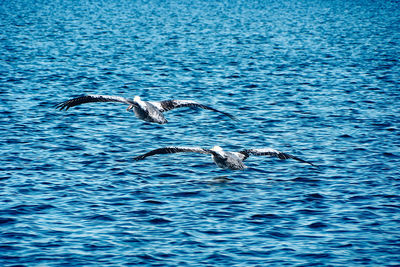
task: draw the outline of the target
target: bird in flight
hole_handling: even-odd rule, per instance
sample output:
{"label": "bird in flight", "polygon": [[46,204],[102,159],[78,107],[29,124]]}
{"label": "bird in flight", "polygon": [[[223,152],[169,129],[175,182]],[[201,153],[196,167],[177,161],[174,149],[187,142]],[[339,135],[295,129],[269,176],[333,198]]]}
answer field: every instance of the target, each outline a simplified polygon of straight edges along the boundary
{"label": "bird in flight", "polygon": [[206,149],[199,147],[165,147],[156,149],[134,158],[136,160],[142,160],[147,157],[159,154],[167,154],[185,152],[191,152],[205,154],[210,154],[213,160],[217,166],[223,169],[238,170],[242,170],[248,167],[243,163],[250,155],[263,156],[269,156],[276,157],[280,159],[292,159],[315,166],[317,166],[312,163],[294,156],[271,148],[249,149],[244,150],[237,152],[231,152],[225,151],[219,146],[215,146],[210,149]]}
{"label": "bird in flight", "polygon": [[86,103],[97,102],[117,102],[124,103],[129,105],[127,111],[133,110],[136,116],[137,117],[142,120],[153,123],[164,124],[168,122],[162,113],[176,108],[186,107],[195,108],[200,108],[213,111],[218,112],[227,116],[232,119],[236,120],[235,117],[230,114],[196,102],[191,100],[175,100],[153,101],[144,101],[138,96],[136,96],[132,99],[130,99],[118,96],[100,95],[84,95],[79,97],[68,100],[60,103],[56,105],[56,108],[60,110],[67,110],[72,107]]}

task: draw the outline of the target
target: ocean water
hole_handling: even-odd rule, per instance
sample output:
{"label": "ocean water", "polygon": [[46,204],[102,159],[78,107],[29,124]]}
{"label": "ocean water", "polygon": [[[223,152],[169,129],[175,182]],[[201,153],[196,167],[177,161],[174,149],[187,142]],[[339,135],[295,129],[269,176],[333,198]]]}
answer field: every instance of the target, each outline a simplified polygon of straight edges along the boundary
{"label": "ocean water", "polygon": [[[400,5],[399,1],[338,1],[291,0],[275,1],[135,1],[121,0],[87,1],[83,0],[51,1],[16,0],[0,2],[0,266],[7,266],[322,266],[400,266],[400,252]],[[126,105],[118,103],[91,103],[72,108],[66,112],[54,109],[54,105],[82,94],[102,94],[129,97],[139,95],[145,100],[191,99],[235,115],[240,120],[234,121],[219,114],[205,110],[178,109],[165,113],[169,123],[162,125],[145,123],[126,111]],[[215,144],[233,152],[249,148],[272,147],[320,165],[320,169],[296,161],[254,156],[245,161],[249,168],[243,171],[220,170],[207,155],[186,153],[155,156],[136,163],[133,157],[162,146],[198,146],[209,148]]]}

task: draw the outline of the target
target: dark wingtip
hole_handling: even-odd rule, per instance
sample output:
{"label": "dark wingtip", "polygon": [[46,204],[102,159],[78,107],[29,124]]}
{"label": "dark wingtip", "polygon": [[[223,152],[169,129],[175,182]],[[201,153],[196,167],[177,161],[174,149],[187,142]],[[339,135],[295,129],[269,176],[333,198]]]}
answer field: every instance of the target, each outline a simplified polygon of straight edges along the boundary
{"label": "dark wingtip", "polygon": [[65,108],[62,104],[58,104],[54,106],[54,108],[60,110],[60,111],[64,109]]}
{"label": "dark wingtip", "polygon": [[68,111],[68,109],[74,106],[74,101],[78,100],[79,99],[88,96],[82,94],[72,99],[64,101],[54,105],[55,108],[61,111],[63,110]]}
{"label": "dark wingtip", "polygon": [[309,161],[304,160],[297,158],[296,159],[304,163],[306,163],[314,167],[319,168],[321,167]]}
{"label": "dark wingtip", "polygon": [[133,158],[133,160],[137,161],[145,159],[146,158],[142,155],[138,156],[137,156]]}
{"label": "dark wingtip", "polygon": [[313,163],[302,159],[297,157],[292,156],[291,158],[301,162],[304,163],[308,164],[314,167],[319,168],[319,166],[314,164]]}
{"label": "dark wingtip", "polygon": [[314,167],[319,169],[321,167],[319,166],[314,164],[308,161],[300,160],[304,163],[305,163],[309,164]]}
{"label": "dark wingtip", "polygon": [[65,110],[66,112],[69,108],[69,107],[66,102],[63,102],[59,103],[55,105],[54,104],[54,108],[60,110],[60,111]]}
{"label": "dark wingtip", "polygon": [[318,169],[321,169],[321,166],[314,164],[310,162],[308,162],[309,164]]}
{"label": "dark wingtip", "polygon": [[229,116],[232,120],[236,121],[238,121],[240,120],[236,117],[232,115],[228,115],[228,118]]}
{"label": "dark wingtip", "polygon": [[219,112],[226,116],[235,121],[239,121],[239,119],[235,117],[235,116],[230,114],[226,112],[218,111]]}

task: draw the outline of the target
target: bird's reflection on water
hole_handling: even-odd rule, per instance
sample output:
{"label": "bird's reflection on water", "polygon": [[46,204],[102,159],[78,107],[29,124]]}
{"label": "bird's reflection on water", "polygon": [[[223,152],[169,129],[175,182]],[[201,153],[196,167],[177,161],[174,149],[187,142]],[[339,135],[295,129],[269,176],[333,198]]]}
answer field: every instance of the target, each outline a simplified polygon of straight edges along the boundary
{"label": "bird's reflection on water", "polygon": [[207,181],[211,184],[222,183],[227,183],[233,181],[233,179],[228,177],[229,176],[218,176],[213,178],[209,181]]}

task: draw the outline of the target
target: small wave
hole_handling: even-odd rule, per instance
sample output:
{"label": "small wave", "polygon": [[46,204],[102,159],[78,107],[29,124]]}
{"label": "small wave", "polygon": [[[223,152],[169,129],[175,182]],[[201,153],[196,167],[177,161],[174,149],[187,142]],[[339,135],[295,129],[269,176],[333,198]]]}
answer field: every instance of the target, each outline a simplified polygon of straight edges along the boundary
{"label": "small wave", "polygon": [[89,220],[93,220],[108,221],[115,221],[115,217],[114,219],[112,216],[100,214],[95,214],[97,215],[93,215],[85,217],[85,219]]}
{"label": "small wave", "polygon": [[306,226],[312,229],[317,229],[326,228],[327,226],[327,225],[321,222],[317,222],[313,223]]}
{"label": "small wave", "polygon": [[292,236],[292,234],[282,231],[270,231],[266,232],[266,236],[267,235],[271,237],[278,238],[280,239],[281,238],[288,238]]}
{"label": "small wave", "polygon": [[320,182],[318,181],[320,180],[311,178],[305,177],[298,177],[293,179],[290,181],[298,182],[307,183],[311,183]]}
{"label": "small wave", "polygon": [[268,220],[272,219],[276,220],[274,219],[280,219],[281,217],[281,216],[274,214],[255,214],[250,217],[251,220],[268,219]]}
{"label": "small wave", "polygon": [[3,214],[17,215],[22,214],[33,214],[39,212],[44,212],[45,210],[55,208],[54,206],[47,204],[32,205],[28,205],[22,204],[23,205],[18,205],[8,209],[2,210],[0,210],[0,213]]}
{"label": "small wave", "polygon": [[17,220],[13,218],[4,218],[0,217],[0,225],[2,225],[13,224],[17,222]]}
{"label": "small wave", "polygon": [[184,191],[186,192],[182,192],[174,193],[170,194],[170,196],[179,197],[189,197],[198,196],[204,193],[202,192],[204,191]]}
{"label": "small wave", "polygon": [[172,222],[173,221],[163,218],[154,218],[148,221],[152,224],[163,224]]}
{"label": "small wave", "polygon": [[142,201],[143,203],[152,204],[159,205],[167,203],[165,202],[164,202],[156,200],[149,199],[147,200]]}

